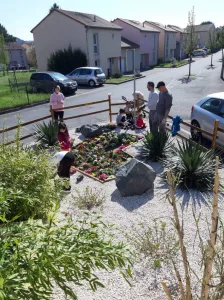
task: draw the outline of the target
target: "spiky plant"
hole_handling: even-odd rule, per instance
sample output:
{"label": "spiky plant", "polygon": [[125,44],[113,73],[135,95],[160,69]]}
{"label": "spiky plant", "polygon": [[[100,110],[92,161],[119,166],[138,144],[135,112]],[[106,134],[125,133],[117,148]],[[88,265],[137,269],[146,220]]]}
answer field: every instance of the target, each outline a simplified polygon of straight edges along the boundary
{"label": "spiky plant", "polygon": [[34,129],[35,131],[35,138],[37,142],[41,142],[43,145],[51,147],[57,145],[58,143],[57,134],[58,136],[58,124],[55,122],[50,120],[48,123],[45,123],[45,122],[37,124]]}
{"label": "spiky plant", "polygon": [[142,152],[141,154],[143,158],[152,160],[153,161],[158,161],[163,158],[166,157],[167,152],[170,150],[172,145],[171,138],[170,134],[166,132],[159,132],[151,133],[147,131],[147,132],[143,141],[143,145]]}
{"label": "spiky plant", "polygon": [[200,191],[204,191],[212,189],[214,181],[215,171],[215,160],[216,156],[213,150],[206,151],[202,146],[189,140],[185,140],[187,141],[178,142],[178,147],[173,149],[174,151],[174,155],[169,155],[167,158],[163,160],[165,167],[171,169],[174,176],[176,178],[177,184],[183,188],[190,189],[196,189]]}

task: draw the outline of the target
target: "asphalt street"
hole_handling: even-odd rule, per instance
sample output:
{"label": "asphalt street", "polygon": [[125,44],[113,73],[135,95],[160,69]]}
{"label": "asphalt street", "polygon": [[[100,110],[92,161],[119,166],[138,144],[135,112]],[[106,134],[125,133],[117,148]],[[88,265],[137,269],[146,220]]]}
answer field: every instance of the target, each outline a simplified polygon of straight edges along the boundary
{"label": "asphalt street", "polygon": [[[221,51],[213,55],[213,68],[209,68],[210,60],[210,56],[203,58],[196,58],[194,63],[192,63],[192,69],[193,79],[187,83],[181,80],[188,72],[188,65],[178,68],[164,69],[154,68],[154,69],[143,73],[146,77],[136,81],[136,90],[143,92],[146,100],[148,96],[148,92],[146,87],[148,81],[153,81],[156,83],[161,80],[164,81],[173,95],[173,104],[170,115],[180,115],[184,120],[188,121],[190,117],[191,108],[194,103],[205,96],[212,93],[224,91],[224,83],[220,78],[221,62],[218,61],[221,57]],[[109,93],[111,94],[112,102],[122,102],[120,97],[124,96],[132,100],[133,86],[133,81],[118,85],[106,85],[102,87],[96,87],[91,89],[87,87],[83,87],[78,90],[77,94],[71,97],[66,98],[66,106],[74,105],[107,99]],[[21,122],[25,122],[45,116],[49,114],[49,104],[43,104],[37,106],[24,109],[16,112],[6,114],[0,116],[0,128],[5,127],[10,127],[16,125],[19,116]],[[95,123],[109,121],[108,113],[103,113],[75,119],[67,121],[69,128],[74,128],[87,123]],[[109,104],[103,102],[102,104],[89,106],[81,108],[66,110],[64,115],[67,117],[85,113],[107,109]],[[33,125],[22,128],[22,135],[32,132]],[[119,106],[115,106],[112,111],[116,112],[119,110]],[[14,133],[15,132],[9,132],[9,140]]]}

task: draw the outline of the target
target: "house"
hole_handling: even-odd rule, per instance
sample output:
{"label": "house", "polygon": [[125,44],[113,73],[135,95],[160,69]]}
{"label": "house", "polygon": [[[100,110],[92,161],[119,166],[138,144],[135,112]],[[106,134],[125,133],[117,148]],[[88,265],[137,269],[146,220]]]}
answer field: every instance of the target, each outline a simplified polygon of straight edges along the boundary
{"label": "house", "polygon": [[185,29],[179,27],[175,25],[168,25],[168,27],[176,31],[176,47],[174,56],[178,59],[180,59],[181,60],[186,58],[186,54],[184,50],[183,49],[184,39]]}
{"label": "house", "polygon": [[140,46],[128,40],[123,37],[121,37],[121,64],[120,69],[122,73],[129,72],[133,71],[134,63],[134,57],[135,59],[135,69],[136,71],[140,70]]}
{"label": "house", "polygon": [[120,71],[119,67],[119,63],[121,56],[121,28],[117,25],[110,22],[98,16],[91,14],[70,11],[59,9],[55,9],[50,13],[30,31],[33,33],[36,51],[38,70],[43,71],[47,71],[47,62],[50,55],[57,50],[66,48],[70,45],[74,48],[79,48],[86,53],[89,66],[98,66],[102,68],[105,73],[115,73]]}
{"label": "house", "polygon": [[34,47],[34,42],[28,41],[30,42],[25,42],[21,45],[26,51],[29,50],[33,45]]}
{"label": "house", "polygon": [[157,64],[158,56],[158,50],[159,32],[158,30],[151,27],[152,26],[147,26],[137,21],[125,19],[117,18],[112,22],[122,28],[122,37],[138,45],[140,50],[140,68],[147,68]]}
{"label": "house", "polygon": [[8,53],[9,59],[9,63],[8,68],[10,69],[13,67],[20,67],[18,66],[27,68],[28,66],[27,58],[26,55],[26,51],[22,46],[15,42],[11,42],[6,44],[6,49]]}
{"label": "house", "polygon": [[169,27],[156,22],[146,21],[145,20],[144,24],[152,27],[160,32],[159,39],[159,55],[158,55],[160,60],[165,62],[168,61],[175,56],[176,44],[176,31]]}
{"label": "house", "polygon": [[215,26],[212,22],[211,24],[197,25],[195,25],[195,32],[197,36],[197,40],[196,45],[197,48],[201,48],[206,47],[209,40],[209,34],[216,30]]}

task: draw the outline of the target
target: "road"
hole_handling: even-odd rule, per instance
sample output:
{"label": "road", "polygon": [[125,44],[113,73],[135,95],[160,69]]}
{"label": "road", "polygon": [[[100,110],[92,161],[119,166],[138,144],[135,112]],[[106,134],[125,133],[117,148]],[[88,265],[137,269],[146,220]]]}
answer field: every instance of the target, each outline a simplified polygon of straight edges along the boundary
{"label": "road", "polygon": [[[214,68],[209,68],[210,60],[210,56],[205,58],[196,58],[194,63],[192,63],[192,74],[194,74],[192,82],[184,83],[180,80],[184,75],[188,74],[188,65],[179,68],[163,69],[156,68],[152,70],[144,72],[145,77],[136,81],[136,89],[144,93],[146,99],[147,99],[148,93],[146,86],[148,81],[153,81],[156,83],[161,80],[165,82],[173,95],[173,105],[171,111],[171,115],[180,115],[183,119],[188,121],[190,118],[191,107],[196,101],[208,94],[216,92],[224,91],[224,82],[218,77],[220,76],[221,62],[217,61],[221,58],[221,52],[217,52],[213,57]],[[112,96],[112,102],[121,102],[121,95],[132,99],[133,87],[133,81],[118,85],[107,85],[90,89],[82,87],[77,94],[66,99],[66,106],[103,100],[103,99],[107,99],[109,92]],[[15,125],[19,117],[21,122],[26,122],[49,114],[49,104],[43,104],[41,105],[24,109],[18,112],[10,113],[0,116],[0,127],[9,127]],[[74,119],[67,121],[69,128],[74,128],[87,123],[95,123],[109,121],[108,112],[95,115]],[[102,104],[75,109],[67,110],[65,112],[66,117],[87,113],[108,108],[108,104],[102,103]],[[33,125],[22,128],[22,135],[32,132]],[[114,112],[119,111],[119,106],[114,106]],[[15,133],[10,131],[9,138]]]}

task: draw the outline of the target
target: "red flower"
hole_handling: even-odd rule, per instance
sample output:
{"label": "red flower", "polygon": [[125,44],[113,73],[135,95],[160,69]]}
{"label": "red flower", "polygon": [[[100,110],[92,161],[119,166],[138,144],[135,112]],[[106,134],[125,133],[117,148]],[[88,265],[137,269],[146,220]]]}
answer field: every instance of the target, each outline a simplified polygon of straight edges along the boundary
{"label": "red flower", "polygon": [[142,139],[144,137],[140,136],[137,136],[138,139]]}
{"label": "red flower", "polygon": [[99,178],[102,179],[106,179],[107,178],[106,173],[105,175],[104,173],[100,175]]}
{"label": "red flower", "polygon": [[89,169],[87,170],[86,171],[87,174],[91,174],[91,169]]}
{"label": "red flower", "polygon": [[123,152],[119,149],[115,151],[117,152],[115,153],[119,153]]}

